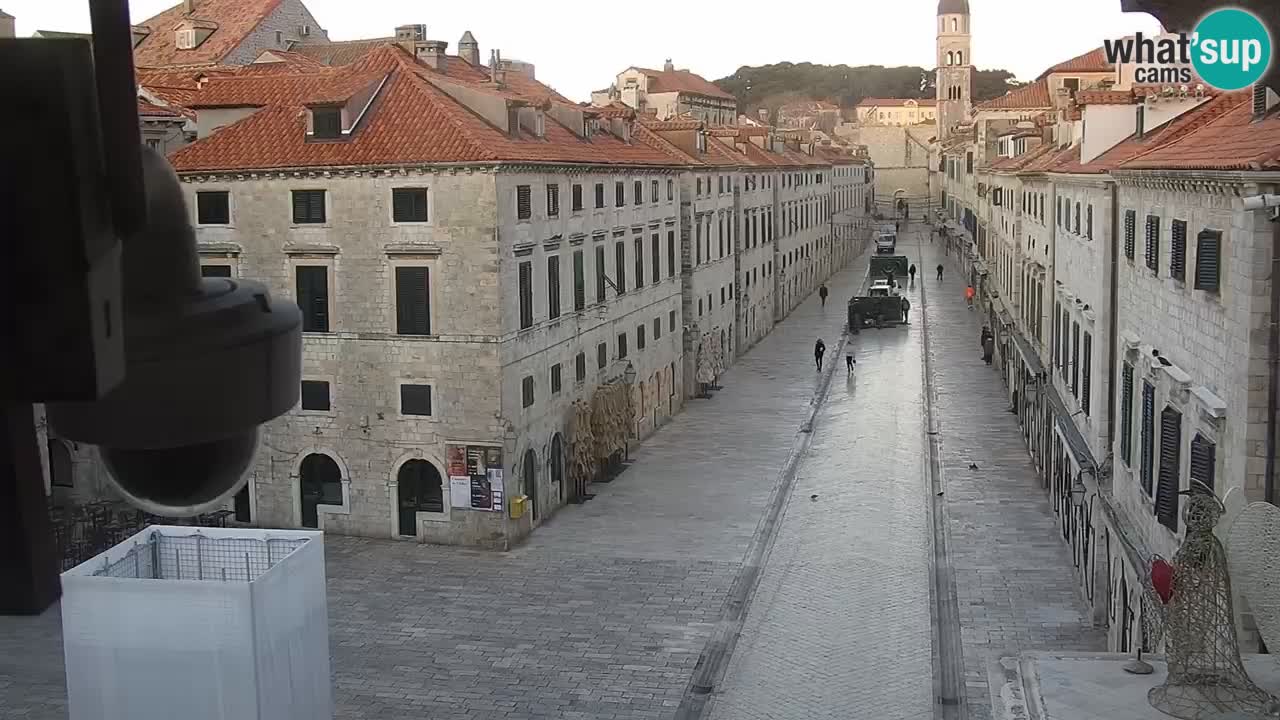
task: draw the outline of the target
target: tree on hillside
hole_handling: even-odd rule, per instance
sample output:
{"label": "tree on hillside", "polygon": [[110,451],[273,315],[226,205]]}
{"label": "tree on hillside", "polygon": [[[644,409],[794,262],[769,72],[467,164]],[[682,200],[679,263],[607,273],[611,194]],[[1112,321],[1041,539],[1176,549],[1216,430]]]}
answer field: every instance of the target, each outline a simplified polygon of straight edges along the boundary
{"label": "tree on hillside", "polygon": [[[877,65],[852,67],[845,65],[832,66],[785,62],[761,67],[741,67],[733,75],[716,81],[719,87],[736,96],[746,111],[765,106],[772,111],[789,100],[800,99],[827,100],[848,109],[866,97],[930,98],[935,96],[933,80],[934,72],[917,66],[886,67]],[[977,74],[974,100],[982,101],[1003,95],[1010,89],[1018,86],[1010,72],[1003,70],[980,70]]]}

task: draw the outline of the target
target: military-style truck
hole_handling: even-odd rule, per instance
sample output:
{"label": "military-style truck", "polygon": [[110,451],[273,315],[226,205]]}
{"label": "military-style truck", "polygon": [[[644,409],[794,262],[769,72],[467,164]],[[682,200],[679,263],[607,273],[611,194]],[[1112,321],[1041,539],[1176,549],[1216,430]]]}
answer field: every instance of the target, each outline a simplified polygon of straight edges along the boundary
{"label": "military-style truck", "polygon": [[880,255],[873,255],[870,260],[868,275],[871,281],[889,277],[899,280],[907,277],[910,265],[909,259],[905,256],[892,255],[888,256]]}
{"label": "military-style truck", "polygon": [[879,327],[895,327],[903,321],[903,297],[899,294],[897,281],[891,281],[887,278],[879,279],[874,276],[869,277],[870,282],[865,295],[853,297],[848,303],[848,326],[851,333],[859,333],[862,328],[870,326]]}

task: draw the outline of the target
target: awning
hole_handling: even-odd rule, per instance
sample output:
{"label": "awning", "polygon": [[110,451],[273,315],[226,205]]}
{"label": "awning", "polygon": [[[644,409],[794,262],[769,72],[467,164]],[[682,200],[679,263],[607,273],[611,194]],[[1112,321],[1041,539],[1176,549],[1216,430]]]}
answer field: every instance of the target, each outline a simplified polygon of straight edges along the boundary
{"label": "awning", "polygon": [[1037,376],[1043,373],[1044,369],[1034,348],[1024,339],[1020,333],[1015,330],[1012,334],[1013,338],[1025,365],[1029,368],[1032,374]]}
{"label": "awning", "polygon": [[1064,444],[1079,468],[1096,468],[1098,465],[1085,439],[1072,420],[1069,412],[1054,388],[1050,386],[1046,388],[1045,395],[1056,420],[1057,430],[1063,440]]}

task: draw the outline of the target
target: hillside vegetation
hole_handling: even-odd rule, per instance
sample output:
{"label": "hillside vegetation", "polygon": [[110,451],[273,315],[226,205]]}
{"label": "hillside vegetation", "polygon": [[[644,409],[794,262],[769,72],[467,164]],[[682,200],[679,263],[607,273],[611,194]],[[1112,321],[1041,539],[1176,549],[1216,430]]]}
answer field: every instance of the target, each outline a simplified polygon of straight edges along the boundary
{"label": "hillside vegetation", "polygon": [[[834,66],[784,62],[760,67],[741,67],[732,75],[715,81],[716,85],[737,97],[744,112],[753,113],[762,106],[773,112],[779,105],[798,100],[825,100],[846,108],[851,108],[864,98],[935,98],[934,72],[917,66],[884,67],[876,65],[852,67],[845,65]],[[979,102],[1001,96],[1019,85],[1007,70],[979,70],[976,77],[975,100]]]}

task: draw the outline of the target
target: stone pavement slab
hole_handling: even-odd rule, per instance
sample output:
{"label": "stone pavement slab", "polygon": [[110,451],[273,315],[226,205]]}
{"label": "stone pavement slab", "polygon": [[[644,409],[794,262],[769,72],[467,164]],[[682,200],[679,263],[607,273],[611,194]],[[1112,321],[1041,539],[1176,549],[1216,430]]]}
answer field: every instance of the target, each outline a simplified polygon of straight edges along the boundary
{"label": "stone pavement slab", "polygon": [[[809,405],[816,382],[811,350],[818,334],[834,349],[843,323],[843,298],[852,295],[866,268],[865,257],[828,282],[832,294],[825,309],[814,294],[722,378],[724,389],[708,400],[696,400],[633,454],[635,464],[611,484],[595,487],[596,499],[563,509],[522,547],[504,554],[330,535],[325,539],[337,713],[338,719],[531,720],[538,718],[661,719],[673,716],[731,585]],[[0,617],[0,720],[66,718],[59,614],[56,608],[36,618]]]}
{"label": "stone pavement slab", "polygon": [[[826,402],[814,425],[815,437],[798,470],[797,479],[724,681],[713,698],[708,715],[713,720],[869,718],[880,720],[922,720],[933,717],[932,640],[930,612],[930,531],[928,525],[921,326],[917,323],[897,328],[866,331],[849,338],[858,363],[852,377],[838,367]],[[908,287],[906,294],[918,308],[919,293]]]}
{"label": "stone pavement slab", "polygon": [[1084,602],[1078,593],[1070,551],[1064,543],[1046,494],[1037,477],[996,365],[984,364],[978,343],[984,315],[967,309],[963,294],[965,286],[954,253],[946,256],[941,243],[920,243],[920,268],[945,264],[944,281],[937,282],[931,269],[925,276],[924,310],[929,327],[929,343],[946,502],[950,518],[950,560],[955,571],[969,720],[989,720],[992,712],[987,672],[998,658],[1033,649],[1094,650],[1106,647],[1102,630],[1090,627]]}

